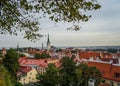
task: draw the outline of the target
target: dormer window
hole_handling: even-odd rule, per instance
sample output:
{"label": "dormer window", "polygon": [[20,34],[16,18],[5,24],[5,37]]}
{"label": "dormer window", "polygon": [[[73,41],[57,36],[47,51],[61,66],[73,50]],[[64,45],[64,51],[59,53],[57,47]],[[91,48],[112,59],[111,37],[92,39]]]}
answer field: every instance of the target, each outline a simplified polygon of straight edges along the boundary
{"label": "dormer window", "polygon": [[114,73],[114,77],[116,78],[120,78],[120,73]]}

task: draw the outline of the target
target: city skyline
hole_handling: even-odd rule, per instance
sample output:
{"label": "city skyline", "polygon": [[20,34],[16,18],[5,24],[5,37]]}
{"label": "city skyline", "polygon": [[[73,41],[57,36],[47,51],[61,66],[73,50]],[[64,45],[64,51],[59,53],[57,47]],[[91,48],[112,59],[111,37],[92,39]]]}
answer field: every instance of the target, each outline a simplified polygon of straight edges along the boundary
{"label": "city skyline", "polygon": [[[51,45],[58,46],[108,46],[113,45],[111,46],[120,45],[120,39],[119,41],[120,35],[120,28],[119,24],[120,20],[119,21],[120,15],[120,9],[119,11],[120,5],[120,1],[118,0],[100,0],[102,1],[98,1],[101,5],[102,6],[101,9],[95,11],[89,12],[88,11],[88,15],[90,13],[92,16],[88,22],[81,22],[79,25],[82,27],[81,30],[77,31],[68,31],[65,29],[73,25],[71,24],[73,23],[66,23],[62,22],[58,23],[51,22],[50,20],[46,19],[41,20],[40,23],[42,30],[40,30],[40,33],[46,36],[49,32]],[[45,48],[46,47],[47,37],[47,36],[45,38],[45,36],[39,40],[38,40],[34,43],[35,42],[31,42],[25,39],[23,39],[23,37],[21,34],[17,36],[11,36],[7,34],[5,35],[0,35],[0,47],[16,47],[18,43],[20,47],[41,47],[43,42]]]}

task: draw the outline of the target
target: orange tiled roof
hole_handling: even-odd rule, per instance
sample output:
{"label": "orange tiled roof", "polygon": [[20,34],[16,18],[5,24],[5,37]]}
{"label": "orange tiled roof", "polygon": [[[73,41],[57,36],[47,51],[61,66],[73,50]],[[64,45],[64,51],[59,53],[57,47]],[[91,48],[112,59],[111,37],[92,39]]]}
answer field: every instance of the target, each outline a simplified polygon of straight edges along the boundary
{"label": "orange tiled roof", "polygon": [[33,59],[27,59],[26,62],[25,61],[23,65],[35,65],[45,67],[47,67],[47,63],[46,63],[45,59],[37,59],[39,60]]}
{"label": "orange tiled roof", "polygon": [[20,71],[24,72],[25,73],[26,73],[32,70],[32,68],[31,67],[21,66],[20,69]]}
{"label": "orange tiled roof", "polygon": [[27,57],[20,57],[18,60],[19,64],[21,65],[26,61]]}
{"label": "orange tiled roof", "polygon": [[112,55],[110,53],[106,52],[102,52],[102,57],[108,58],[112,58]]}
{"label": "orange tiled roof", "polygon": [[60,65],[59,61],[58,60],[58,59],[51,58],[45,59],[29,59],[26,57],[20,57],[22,58],[18,58],[20,59],[18,60],[20,65],[22,66],[33,65],[41,66],[45,68],[46,68],[49,63],[50,62],[54,63],[56,66],[57,67],[61,66]]}
{"label": "orange tiled roof", "polygon": [[79,52],[79,55],[80,59],[89,59],[90,57],[94,57],[95,58],[96,57],[100,57],[100,52],[93,52],[89,51],[91,52],[81,51],[83,52]]}
{"label": "orange tiled roof", "polygon": [[110,73],[111,64],[107,64],[98,62],[94,62],[90,61],[92,62],[88,62],[88,66],[94,66],[98,68],[102,73],[103,71],[105,75],[106,74]]}
{"label": "orange tiled roof", "polygon": [[109,64],[111,63],[107,63],[103,62],[105,63],[101,62],[94,62],[90,61],[92,62],[88,62],[88,66],[96,66],[102,73],[103,74],[102,77],[106,79],[120,82],[120,77],[118,78],[115,77],[115,73],[119,73],[120,75],[120,65],[116,64],[118,65]]}
{"label": "orange tiled roof", "polygon": [[90,51],[79,51],[79,58],[82,59],[89,59],[90,57],[94,57],[92,58],[96,59],[96,57],[107,58],[112,58],[112,55],[110,53],[102,52]]}

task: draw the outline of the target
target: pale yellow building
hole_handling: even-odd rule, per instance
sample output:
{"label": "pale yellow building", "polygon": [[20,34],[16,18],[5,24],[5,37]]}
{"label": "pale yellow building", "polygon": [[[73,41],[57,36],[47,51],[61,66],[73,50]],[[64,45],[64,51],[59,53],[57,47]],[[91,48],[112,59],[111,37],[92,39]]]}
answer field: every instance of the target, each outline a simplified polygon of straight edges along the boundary
{"label": "pale yellow building", "polygon": [[27,84],[33,82],[33,83],[36,82],[37,82],[37,81],[36,77],[38,73],[37,73],[36,69],[33,69],[29,67],[26,67],[26,70],[24,67],[23,71],[18,72],[17,76],[18,74],[18,78],[17,78],[19,82],[23,84]]}

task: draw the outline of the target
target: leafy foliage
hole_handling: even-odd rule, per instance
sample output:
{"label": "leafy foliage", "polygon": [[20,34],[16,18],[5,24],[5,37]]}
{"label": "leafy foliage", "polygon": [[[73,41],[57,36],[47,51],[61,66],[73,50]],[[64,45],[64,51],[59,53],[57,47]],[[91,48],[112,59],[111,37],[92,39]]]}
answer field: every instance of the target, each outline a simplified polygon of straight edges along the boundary
{"label": "leafy foliage", "polygon": [[62,49],[60,47],[58,50],[57,48],[55,52],[62,52]]}
{"label": "leafy foliage", "polygon": [[2,64],[4,56],[1,54],[0,55],[0,66]]}
{"label": "leafy foliage", "polygon": [[61,86],[70,86],[70,85],[74,86],[74,82],[76,74],[75,72],[76,68],[76,66],[74,62],[72,61],[74,60],[68,57],[62,57],[64,58],[60,61],[62,62],[60,73],[62,76],[61,82]]}
{"label": "leafy foliage", "polygon": [[81,73],[81,77],[80,78],[81,82],[80,85],[83,86],[88,86],[88,80],[90,79],[94,79],[95,81],[95,86],[98,86],[100,83],[102,79],[101,80],[102,75],[100,71],[95,67],[89,67],[85,64],[81,64],[77,67],[80,69]]}
{"label": "leafy foliage", "polygon": [[20,54],[19,53],[20,57],[25,57],[25,54]]}
{"label": "leafy foliage", "polygon": [[59,69],[57,68],[56,67],[53,63],[50,63],[48,66],[47,70],[46,68],[46,73],[42,74],[39,74],[38,78],[39,82],[38,81],[37,86],[55,86],[60,83],[60,79],[59,75],[58,71],[59,73]]}
{"label": "leafy foliage", "polygon": [[0,64],[0,86],[14,86],[14,84],[11,80],[11,76],[4,66],[1,66]]}
{"label": "leafy foliage", "polygon": [[34,56],[35,59],[44,59],[52,57],[51,56],[45,52],[41,53],[43,54],[36,53]]}
{"label": "leafy foliage", "polygon": [[30,40],[37,39],[38,37],[42,37],[42,35],[38,33],[38,32],[40,28],[39,23],[40,19],[44,17],[44,18],[48,18],[48,16],[50,20],[56,22],[62,21],[67,22],[73,22],[73,26],[67,29],[77,30],[76,31],[80,29],[80,26],[74,23],[77,21],[79,23],[80,21],[84,22],[88,21],[91,16],[92,15],[87,15],[86,11],[90,11],[99,9],[101,7],[96,0],[1,0],[0,3],[0,33],[3,34],[9,33],[9,34],[13,35],[17,35],[18,31],[23,32],[24,32],[25,36],[23,37],[26,38]]}
{"label": "leafy foliage", "polygon": [[94,79],[95,81],[95,86],[98,86],[100,84],[101,80],[101,76],[102,76],[100,71],[95,67],[89,67],[85,64],[81,64],[78,66],[76,66],[76,65],[72,58],[67,57],[63,57],[63,59],[61,61],[61,65],[60,69],[56,68],[54,64],[51,64],[47,66],[49,67],[45,70],[47,70],[46,73],[43,74],[39,74],[38,78],[39,82],[38,81],[37,86],[88,86],[88,80],[90,79]]}
{"label": "leafy foliage", "polygon": [[4,60],[3,58],[3,63],[6,68],[11,75],[14,80],[16,77],[16,73],[18,69],[19,65],[18,61],[19,55],[15,50],[11,49],[7,51],[7,55],[6,53]]}
{"label": "leafy foliage", "polygon": [[16,73],[18,69],[19,65],[18,62],[19,55],[15,50],[11,49],[9,51],[8,49],[6,56],[5,54],[5,59],[4,57],[1,65],[0,63],[0,86],[24,86],[22,84],[16,81],[16,77],[17,79],[16,74]]}
{"label": "leafy foliage", "polygon": [[95,86],[98,86],[102,80],[101,78],[102,74],[96,67],[89,67],[89,75],[90,73],[89,78],[91,78],[95,80]]}
{"label": "leafy foliage", "polygon": [[15,86],[23,86],[20,82],[16,81],[15,84]]}
{"label": "leafy foliage", "polygon": [[105,50],[111,53],[117,53],[118,49],[107,48],[109,49]]}

